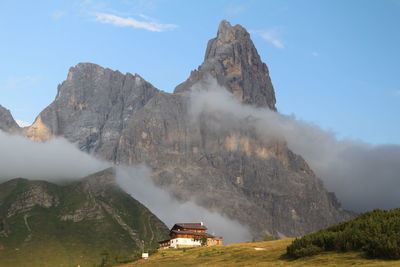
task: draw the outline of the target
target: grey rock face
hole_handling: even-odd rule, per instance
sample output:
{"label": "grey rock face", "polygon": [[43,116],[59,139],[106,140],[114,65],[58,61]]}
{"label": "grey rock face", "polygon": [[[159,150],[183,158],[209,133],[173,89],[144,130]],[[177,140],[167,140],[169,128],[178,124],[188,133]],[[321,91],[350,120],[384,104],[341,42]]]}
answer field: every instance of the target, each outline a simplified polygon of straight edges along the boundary
{"label": "grey rock face", "polygon": [[242,26],[238,25],[232,27],[228,21],[222,21],[219,26],[216,38],[209,40],[203,64],[197,70],[193,71],[188,79],[183,83],[176,87],[175,93],[190,90],[191,86],[210,75],[217,79],[218,83],[222,86],[226,87],[242,103],[254,105],[258,107],[267,107],[276,111],[275,105],[276,101],[273,87],[266,64],[262,62],[249,34]]}
{"label": "grey rock face", "polygon": [[0,105],[0,130],[7,132],[14,133],[12,132],[17,132],[20,128],[13,118],[9,110]]}
{"label": "grey rock face", "polygon": [[267,141],[260,138],[252,128],[225,129],[220,127],[221,117],[205,114],[195,121],[190,117],[188,103],[191,86],[212,76],[244,104],[275,110],[274,90],[266,66],[261,60],[246,30],[238,25],[233,27],[225,20],[219,25],[218,37],[209,41],[204,62],[197,71],[193,72],[187,81],[177,87],[172,95],[158,90],[137,75],[126,75],[88,63],[78,65],[70,70],[67,80],[60,85],[55,101],[39,115],[36,121],[26,132],[27,137],[39,140],[44,140],[58,134],[79,145],[81,149],[116,163],[131,164],[146,163],[155,170],[152,175],[156,184],[169,190],[177,199],[194,199],[202,206],[225,215],[251,228],[255,236],[259,238],[264,232],[279,236],[298,236],[351,217],[350,213],[342,210],[333,194],[327,192],[302,157],[291,152],[283,140]]}
{"label": "grey rock face", "polygon": [[114,160],[115,150],[119,141],[121,131],[130,117],[134,115],[136,111],[142,107],[159,91],[139,76],[128,73],[124,75],[118,71],[114,71],[89,63],[81,63],[69,70],[67,79],[59,86],[56,98],[37,118],[34,123],[27,131],[26,136],[36,140],[45,140],[54,136],[66,136],[72,143],[77,143],[81,150],[97,153],[110,160]]}
{"label": "grey rock face", "polygon": [[124,129],[116,158],[117,162],[132,164],[145,162],[154,169],[153,177],[157,185],[167,188],[176,197],[183,200],[194,199],[202,206],[235,219],[251,228],[255,237],[260,237],[262,233],[269,233],[278,236],[297,236],[324,227],[341,220],[350,218],[350,214],[342,210],[330,193],[325,190],[322,183],[315,176],[301,156],[292,153],[287,147],[285,142],[271,142],[265,143],[258,138],[251,129],[230,131],[218,128],[219,119],[205,116],[195,123],[189,119],[185,96],[177,94],[160,94],[150,100],[148,104],[133,117]]}

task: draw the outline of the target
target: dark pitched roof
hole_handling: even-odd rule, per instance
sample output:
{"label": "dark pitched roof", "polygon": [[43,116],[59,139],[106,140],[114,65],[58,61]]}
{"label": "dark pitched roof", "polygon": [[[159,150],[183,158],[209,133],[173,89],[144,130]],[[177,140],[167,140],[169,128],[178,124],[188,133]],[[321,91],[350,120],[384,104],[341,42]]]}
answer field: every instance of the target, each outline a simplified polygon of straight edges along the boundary
{"label": "dark pitched roof", "polygon": [[162,243],[169,242],[171,240],[169,239],[161,241],[157,242],[161,244]]}
{"label": "dark pitched roof", "polygon": [[172,233],[181,234],[186,234],[200,236],[205,236],[210,238],[214,238],[214,236],[207,233],[202,233],[189,231],[185,231],[171,230]]}
{"label": "dark pitched roof", "polygon": [[207,230],[207,226],[206,228],[202,223],[176,223],[172,228],[172,229],[177,228],[191,229],[202,230]]}

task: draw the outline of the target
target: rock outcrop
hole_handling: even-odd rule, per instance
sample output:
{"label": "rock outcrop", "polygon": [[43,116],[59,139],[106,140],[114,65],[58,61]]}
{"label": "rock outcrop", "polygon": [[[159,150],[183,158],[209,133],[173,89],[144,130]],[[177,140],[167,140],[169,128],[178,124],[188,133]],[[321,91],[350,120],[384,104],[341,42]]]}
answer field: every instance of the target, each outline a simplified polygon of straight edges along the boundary
{"label": "rock outcrop", "polygon": [[0,105],[0,130],[11,133],[18,132],[20,128],[13,118],[9,110]]}
{"label": "rock outcrop", "polygon": [[201,114],[195,121],[190,115],[190,94],[192,86],[204,82],[213,77],[243,104],[276,111],[274,91],[266,65],[261,60],[246,30],[239,25],[233,26],[223,20],[219,27],[217,37],[209,41],[204,62],[197,70],[192,72],[188,80],[178,86],[173,94],[160,91],[137,75],[123,74],[88,63],[80,64],[70,69],[67,80],[58,87],[58,94],[53,103],[40,114],[33,125],[27,129],[28,137],[38,140],[45,140],[54,136],[62,136],[75,143],[83,150],[95,154],[104,159],[120,164],[132,164],[145,163],[153,169],[152,176],[156,184],[169,190],[175,197],[183,200],[194,199],[201,205],[238,221],[252,230],[255,237],[260,238],[265,232],[277,236],[297,236],[349,218],[351,214],[343,210],[333,194],[327,192],[323,185],[300,155],[294,154],[287,146],[284,140],[263,140],[252,127],[223,128],[220,122],[225,119],[215,114]]}

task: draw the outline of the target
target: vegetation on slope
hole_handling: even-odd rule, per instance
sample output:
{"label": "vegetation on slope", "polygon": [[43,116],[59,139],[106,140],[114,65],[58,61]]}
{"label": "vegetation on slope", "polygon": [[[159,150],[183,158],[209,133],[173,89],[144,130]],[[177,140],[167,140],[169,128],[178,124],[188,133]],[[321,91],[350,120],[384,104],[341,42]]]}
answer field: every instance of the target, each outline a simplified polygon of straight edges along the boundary
{"label": "vegetation on slope", "polygon": [[184,266],[211,266],[215,267],[248,266],[286,266],[297,267],[308,266],[313,267],[354,266],[383,267],[381,266],[394,267],[400,265],[400,261],[377,259],[365,259],[360,252],[349,252],[345,253],[329,252],[325,252],[315,256],[296,259],[292,259],[285,256],[286,252],[286,248],[294,239],[283,239],[274,241],[262,242],[253,242],[233,244],[225,246],[211,247],[204,247],[188,249],[169,249],[160,251],[150,256],[149,260],[141,260],[118,267],[131,267],[142,266],[146,267],[157,266],[169,267]]}
{"label": "vegetation on slope", "polygon": [[400,209],[384,210],[377,209],[360,215],[356,218],[306,235],[293,241],[291,245],[287,247],[287,254],[291,257],[298,258],[318,254],[324,251],[337,251],[341,252],[354,251],[361,251],[365,252],[366,256],[373,258],[400,259]]}
{"label": "vegetation on slope", "polygon": [[63,186],[41,181],[30,181],[23,179],[15,179],[0,185],[0,266],[9,266],[18,267],[27,266],[31,267],[38,266],[42,267],[49,266],[96,266],[121,263],[131,260],[134,253],[141,250],[143,246],[147,248],[154,248],[158,245],[157,241],[167,236],[168,230],[164,224],[145,207],[112,183],[107,183],[107,179],[114,174],[109,170],[91,176],[78,182],[71,183]]}

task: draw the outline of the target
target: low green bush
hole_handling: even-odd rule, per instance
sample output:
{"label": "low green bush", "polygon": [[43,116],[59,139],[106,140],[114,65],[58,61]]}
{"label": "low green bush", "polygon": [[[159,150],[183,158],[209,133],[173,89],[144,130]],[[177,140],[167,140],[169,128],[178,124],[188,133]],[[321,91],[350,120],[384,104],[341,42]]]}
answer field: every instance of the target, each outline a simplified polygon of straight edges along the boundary
{"label": "low green bush", "polygon": [[297,258],[314,255],[324,251],[339,251],[343,252],[350,251],[364,251],[368,257],[375,258],[400,259],[400,209],[385,210],[375,209],[373,211],[361,214],[356,218],[306,235],[300,238],[296,238],[287,248],[287,255],[294,258]]}

